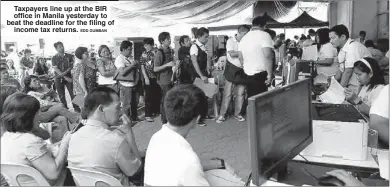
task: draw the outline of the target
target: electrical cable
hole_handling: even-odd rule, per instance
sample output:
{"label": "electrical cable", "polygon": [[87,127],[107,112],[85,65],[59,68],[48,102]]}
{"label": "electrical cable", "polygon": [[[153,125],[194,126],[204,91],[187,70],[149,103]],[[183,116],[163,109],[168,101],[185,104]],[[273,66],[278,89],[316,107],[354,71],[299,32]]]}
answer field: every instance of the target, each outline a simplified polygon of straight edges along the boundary
{"label": "electrical cable", "polygon": [[249,186],[252,175],[252,172],[251,172],[248,177],[247,182],[246,181],[245,186]]}

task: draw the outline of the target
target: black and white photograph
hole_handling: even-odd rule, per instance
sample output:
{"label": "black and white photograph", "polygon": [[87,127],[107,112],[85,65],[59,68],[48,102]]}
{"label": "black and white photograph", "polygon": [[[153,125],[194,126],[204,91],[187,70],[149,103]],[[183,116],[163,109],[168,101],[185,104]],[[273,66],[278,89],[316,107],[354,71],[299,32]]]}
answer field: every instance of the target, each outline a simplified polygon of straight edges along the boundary
{"label": "black and white photograph", "polygon": [[389,0],[133,0],[83,1],[8,1],[1,1],[0,132],[0,158],[1,186],[389,186]]}

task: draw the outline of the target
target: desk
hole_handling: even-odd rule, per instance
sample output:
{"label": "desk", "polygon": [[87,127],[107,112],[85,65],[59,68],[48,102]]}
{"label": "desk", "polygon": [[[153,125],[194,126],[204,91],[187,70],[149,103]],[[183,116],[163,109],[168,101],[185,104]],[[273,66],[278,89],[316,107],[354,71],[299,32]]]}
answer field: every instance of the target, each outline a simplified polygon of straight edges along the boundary
{"label": "desk", "polygon": [[[358,174],[362,174],[354,170],[353,170],[345,168],[339,168],[330,166],[326,166],[314,165],[310,163],[306,163],[292,161],[288,163],[288,169],[289,173],[285,180],[279,181],[277,181],[281,183],[290,184],[295,186],[310,185],[317,185],[317,180],[312,177],[306,172],[304,170],[308,171],[312,174],[317,177],[321,177],[323,175],[327,172],[337,169],[344,169],[348,171],[357,172]],[[372,178],[361,176],[362,177],[362,181],[365,185],[372,186],[388,186],[389,182],[383,179],[377,178]],[[367,172],[371,174],[373,173],[371,172]]]}
{"label": "desk", "polygon": [[292,160],[295,161],[300,162],[317,164],[332,165],[347,167],[352,167],[363,168],[374,171],[378,171],[379,167],[375,160],[374,159],[370,153],[367,157],[368,158],[366,161],[346,160],[338,158],[319,157],[307,156],[306,157],[305,155],[303,159],[300,155],[298,155]]}

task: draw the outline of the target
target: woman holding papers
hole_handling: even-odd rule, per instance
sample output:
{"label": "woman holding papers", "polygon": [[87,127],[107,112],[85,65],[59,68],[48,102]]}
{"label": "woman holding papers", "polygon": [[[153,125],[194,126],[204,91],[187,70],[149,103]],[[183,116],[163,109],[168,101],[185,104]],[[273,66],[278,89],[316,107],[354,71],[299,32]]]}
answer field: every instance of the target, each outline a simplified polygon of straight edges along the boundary
{"label": "woman holding papers", "polygon": [[338,60],[337,55],[337,50],[330,42],[329,34],[330,30],[327,28],[322,28],[317,30],[316,34],[316,38],[318,55],[317,61],[315,61],[315,62],[317,69],[317,73],[319,74],[323,74],[329,77],[330,76],[335,76],[337,72],[339,69],[339,63],[336,61]]}
{"label": "woman holding papers", "polygon": [[348,89],[345,90],[346,100],[357,107],[364,115],[369,115],[369,111],[372,103],[377,97],[384,86],[384,78],[382,74],[379,66],[377,62],[373,59],[369,57],[361,59],[355,63],[353,68],[358,80],[361,85],[361,90],[360,88],[359,94],[355,94],[352,90]]}

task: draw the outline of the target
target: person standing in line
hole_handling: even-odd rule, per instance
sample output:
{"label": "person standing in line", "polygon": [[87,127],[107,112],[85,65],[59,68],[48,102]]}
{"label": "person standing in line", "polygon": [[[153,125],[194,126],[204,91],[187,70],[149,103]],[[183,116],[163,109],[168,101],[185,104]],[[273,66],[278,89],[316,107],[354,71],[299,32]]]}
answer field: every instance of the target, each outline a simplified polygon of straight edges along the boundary
{"label": "person standing in line", "polygon": [[[208,77],[210,76],[211,72],[211,61],[208,60],[206,45],[208,41],[209,35],[209,30],[203,27],[202,27],[197,30],[196,34],[197,38],[194,44],[191,46],[190,51],[191,59],[195,72],[195,76],[201,79],[206,83],[208,83]],[[198,121],[198,125],[201,126],[206,126],[206,124],[204,121],[207,117],[208,119],[210,118],[206,115],[207,116],[201,116],[199,120]]]}
{"label": "person standing in line", "polygon": [[97,60],[96,64],[99,72],[98,79],[98,84],[107,86],[119,92],[117,89],[117,85],[115,80],[114,79],[114,74],[115,76],[117,70],[114,64],[115,60],[112,56],[110,50],[107,45],[101,45],[98,50],[98,53],[99,57]]}
{"label": "person standing in line", "polygon": [[[62,42],[57,42],[53,45],[57,51],[56,55],[52,57],[52,68],[54,69],[55,73],[55,86],[59,95],[60,100],[67,109],[67,103],[65,95],[65,85],[70,95],[72,100],[74,99],[73,86],[71,71],[73,67],[74,62],[74,58],[72,54],[65,53],[64,46]],[[75,104],[73,104],[73,108],[74,108],[76,112],[81,112],[80,108]]]}
{"label": "person standing in line", "polygon": [[243,61],[243,67],[244,71],[247,76],[246,78],[247,94],[248,98],[255,95],[268,91],[268,86],[271,82],[271,79],[273,70],[274,48],[274,43],[271,37],[268,33],[264,31],[266,24],[266,18],[260,16],[255,18],[252,22],[252,28],[241,40],[239,44],[238,49],[240,52],[240,61]]}
{"label": "person standing in line", "polygon": [[22,57],[20,61],[20,65],[23,71],[24,71],[24,75],[27,76],[34,73],[32,72],[34,65],[34,61],[31,56],[31,50],[29,49],[25,49],[23,52],[24,56]]}
{"label": "person standing in line", "polygon": [[[133,123],[140,121],[138,117],[137,110],[139,98],[139,92],[138,87],[139,79],[135,78],[135,82],[125,81],[119,81],[120,97],[122,104],[123,113],[129,116]],[[125,40],[120,44],[120,49],[121,53],[118,56],[115,61],[115,65],[119,73],[124,74],[130,73],[132,71],[136,71],[134,76],[139,76],[137,69],[137,62],[128,58],[132,56],[133,44],[129,41]]]}
{"label": "person standing in line", "polygon": [[[234,104],[234,118],[242,123],[246,119],[241,115],[241,111],[244,103],[245,95],[245,85],[232,83],[230,80],[230,77],[234,77],[235,72],[229,72],[226,68],[224,74],[226,79],[224,89],[221,107],[220,111],[220,115],[216,122],[220,123],[226,120],[226,113],[230,103],[232,96],[235,95]],[[238,28],[238,34],[234,37],[229,38],[226,45],[227,55],[227,62],[230,66],[234,66],[241,71],[242,67],[242,63],[239,58],[238,46],[240,41],[250,30],[249,26],[243,25]]]}
{"label": "person standing in line", "polygon": [[172,48],[170,47],[171,43],[171,37],[169,33],[167,32],[161,32],[158,37],[159,41],[161,45],[156,53],[154,57],[154,67],[153,69],[156,74],[157,82],[160,85],[161,89],[161,99],[160,106],[161,120],[162,124],[166,124],[167,122],[166,116],[164,108],[164,98],[166,94],[173,86],[172,79],[173,72],[172,68],[177,64],[174,61],[174,52]]}
{"label": "person standing in line", "polygon": [[192,46],[189,36],[185,35],[184,35],[180,37],[179,41],[180,47],[178,51],[179,67],[179,69],[174,72],[174,83],[179,84],[193,84],[195,78],[194,73],[194,69],[191,61],[190,50],[191,44]]}
{"label": "person standing in line", "polygon": [[160,96],[160,88],[157,82],[156,76],[153,70],[154,68],[154,61],[153,63],[155,51],[153,50],[154,42],[153,38],[147,38],[145,39],[144,40],[144,46],[145,50],[142,54],[140,59],[141,69],[144,79],[145,83],[144,87],[145,93],[145,120],[148,122],[153,122],[152,116],[157,114],[158,112],[159,114]]}

